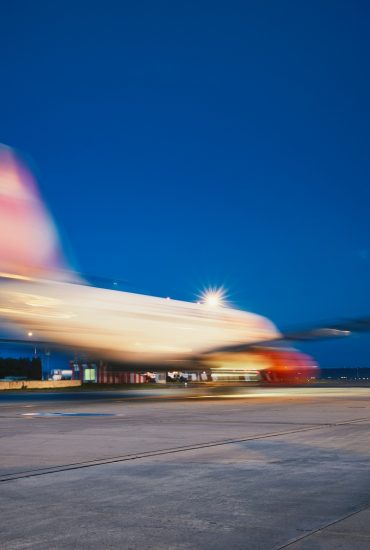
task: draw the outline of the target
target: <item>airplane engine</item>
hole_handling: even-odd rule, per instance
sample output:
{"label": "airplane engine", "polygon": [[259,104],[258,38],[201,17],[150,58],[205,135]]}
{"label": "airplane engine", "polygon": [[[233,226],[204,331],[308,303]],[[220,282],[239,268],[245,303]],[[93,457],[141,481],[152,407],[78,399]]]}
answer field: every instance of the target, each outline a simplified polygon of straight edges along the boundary
{"label": "airplane engine", "polygon": [[273,349],[261,351],[270,365],[260,371],[261,380],[268,383],[280,383],[299,384],[306,383],[313,378],[317,378],[319,371],[318,366],[311,357],[296,350],[282,350]]}
{"label": "airplane engine", "polygon": [[256,348],[247,352],[232,354],[221,354],[213,355],[207,360],[208,366],[211,370],[213,379],[219,381],[244,380],[258,380],[266,383],[273,384],[285,383],[286,384],[300,384],[307,383],[310,379],[318,377],[319,369],[317,365],[311,357],[296,350],[292,349],[262,348]]}

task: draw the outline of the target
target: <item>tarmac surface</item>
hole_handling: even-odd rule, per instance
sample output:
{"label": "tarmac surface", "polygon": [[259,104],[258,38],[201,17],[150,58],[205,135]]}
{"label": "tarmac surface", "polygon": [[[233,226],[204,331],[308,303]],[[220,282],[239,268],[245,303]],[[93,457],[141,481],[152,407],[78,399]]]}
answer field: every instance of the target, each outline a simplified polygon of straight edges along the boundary
{"label": "tarmac surface", "polygon": [[259,549],[370,549],[370,388],[349,387],[289,388],[227,388],[221,390],[182,388],[177,389],[93,392],[10,392],[0,395],[0,546],[3,550],[18,549]]}

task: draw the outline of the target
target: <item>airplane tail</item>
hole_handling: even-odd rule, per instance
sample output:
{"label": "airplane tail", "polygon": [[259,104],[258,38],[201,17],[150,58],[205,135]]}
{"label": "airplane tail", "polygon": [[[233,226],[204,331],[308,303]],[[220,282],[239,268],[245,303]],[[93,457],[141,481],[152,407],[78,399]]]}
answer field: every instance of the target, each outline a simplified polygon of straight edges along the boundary
{"label": "airplane tail", "polygon": [[65,278],[57,275],[66,270],[67,265],[62,252],[56,227],[38,191],[36,182],[28,168],[16,156],[10,148],[0,145],[0,271],[3,275],[18,276]]}

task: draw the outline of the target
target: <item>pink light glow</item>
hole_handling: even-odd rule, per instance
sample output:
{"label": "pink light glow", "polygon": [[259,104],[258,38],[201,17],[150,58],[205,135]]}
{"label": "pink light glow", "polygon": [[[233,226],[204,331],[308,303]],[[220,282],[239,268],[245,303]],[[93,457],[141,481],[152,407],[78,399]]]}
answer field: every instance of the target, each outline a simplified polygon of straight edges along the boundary
{"label": "pink light glow", "polygon": [[25,275],[34,275],[61,269],[63,265],[62,256],[58,243],[58,236],[55,226],[40,197],[35,180],[30,172],[15,156],[11,149],[1,146],[0,151],[0,271]]}

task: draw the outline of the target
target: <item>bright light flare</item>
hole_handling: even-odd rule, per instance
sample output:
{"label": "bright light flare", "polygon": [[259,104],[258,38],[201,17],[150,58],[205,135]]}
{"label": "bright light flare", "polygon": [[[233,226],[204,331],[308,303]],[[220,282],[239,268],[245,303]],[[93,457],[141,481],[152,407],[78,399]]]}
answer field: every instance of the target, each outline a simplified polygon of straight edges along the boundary
{"label": "bright light flare", "polygon": [[207,289],[202,293],[200,297],[201,299],[201,303],[213,308],[226,306],[226,298],[227,298],[225,289],[222,287],[218,288],[211,288]]}

